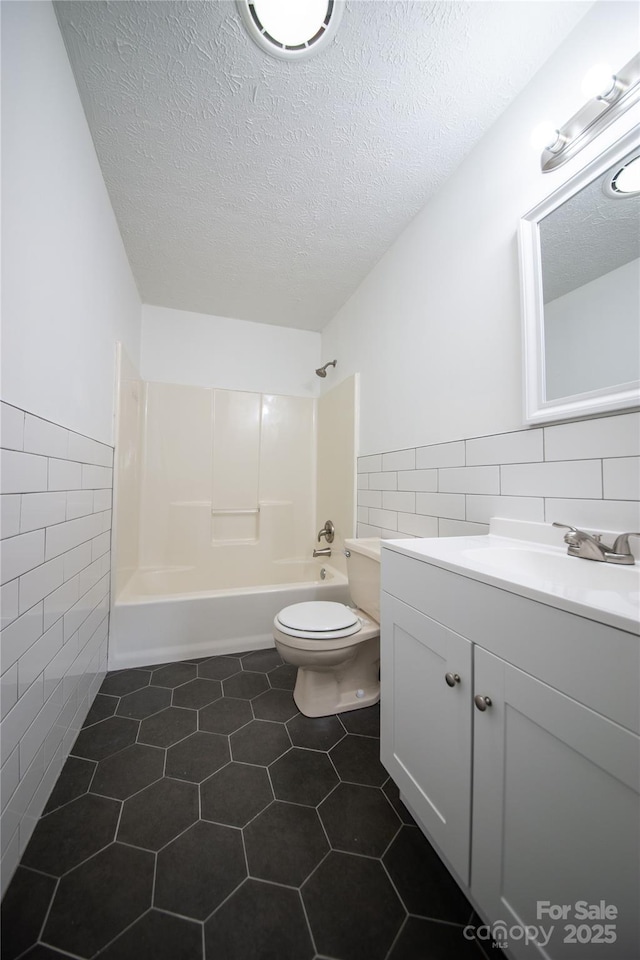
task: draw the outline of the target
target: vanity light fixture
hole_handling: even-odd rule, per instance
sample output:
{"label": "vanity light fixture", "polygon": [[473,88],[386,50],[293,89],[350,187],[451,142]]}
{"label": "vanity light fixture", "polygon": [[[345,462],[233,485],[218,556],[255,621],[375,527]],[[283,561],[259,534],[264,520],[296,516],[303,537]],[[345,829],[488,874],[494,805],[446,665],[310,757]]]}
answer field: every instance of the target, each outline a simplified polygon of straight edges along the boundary
{"label": "vanity light fixture", "polygon": [[537,125],[532,132],[531,139],[532,146],[536,149],[541,150],[547,150],[551,152],[556,153],[560,151],[565,142],[561,136],[559,130],[552,123],[544,121]]}
{"label": "vanity light fixture", "polygon": [[584,96],[589,99],[595,99],[604,101],[608,103],[613,103],[621,93],[622,89],[615,74],[609,64],[598,63],[588,71],[583,79],[581,89]]}
{"label": "vanity light fixture", "polygon": [[[607,64],[598,64],[588,71],[582,85],[583,94],[589,97],[588,102],[564,124],[551,132],[555,132],[555,138],[548,134],[547,142],[542,144],[541,168],[543,173],[558,168],[576,154],[604,129],[640,99],[640,53],[636,55],[615,74]],[[538,137],[536,147],[541,142]]]}
{"label": "vanity light fixture", "polygon": [[236,0],[237,8],[247,31],[256,44],[268,54],[279,59],[304,59],[314,55],[327,45],[336,32],[343,13],[344,0],[259,0]]}

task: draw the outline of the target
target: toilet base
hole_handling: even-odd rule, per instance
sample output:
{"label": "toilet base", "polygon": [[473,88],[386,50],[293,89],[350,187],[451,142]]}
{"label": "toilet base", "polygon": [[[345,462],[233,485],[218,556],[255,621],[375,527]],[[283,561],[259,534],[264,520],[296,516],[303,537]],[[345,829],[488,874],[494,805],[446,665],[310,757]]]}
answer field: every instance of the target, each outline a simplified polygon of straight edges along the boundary
{"label": "toilet base", "polygon": [[[352,648],[354,656],[337,665],[324,667],[316,663],[313,667],[299,665],[293,695],[295,703],[302,714],[309,717],[318,717],[327,716],[370,706],[378,702],[380,698],[379,668],[380,664],[379,643],[379,635],[357,644]],[[362,690],[362,696],[357,696],[357,690]]]}

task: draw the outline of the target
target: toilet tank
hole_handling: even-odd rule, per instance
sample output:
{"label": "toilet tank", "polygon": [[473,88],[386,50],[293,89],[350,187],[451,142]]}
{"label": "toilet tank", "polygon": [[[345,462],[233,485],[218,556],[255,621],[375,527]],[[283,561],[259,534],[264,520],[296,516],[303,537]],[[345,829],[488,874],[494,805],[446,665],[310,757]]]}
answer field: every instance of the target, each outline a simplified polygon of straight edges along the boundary
{"label": "toilet tank", "polygon": [[345,539],[344,543],[346,551],[351,555],[347,557],[347,570],[350,594],[354,604],[378,623],[380,619],[380,538]]}

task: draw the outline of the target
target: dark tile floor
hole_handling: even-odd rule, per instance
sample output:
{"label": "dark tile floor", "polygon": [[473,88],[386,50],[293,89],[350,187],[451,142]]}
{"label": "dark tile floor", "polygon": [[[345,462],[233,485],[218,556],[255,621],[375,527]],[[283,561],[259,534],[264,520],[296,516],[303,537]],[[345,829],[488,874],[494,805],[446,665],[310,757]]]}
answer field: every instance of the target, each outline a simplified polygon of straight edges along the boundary
{"label": "dark tile floor", "polygon": [[471,907],[401,803],[396,788],[379,761],[379,707],[313,720],[300,715],[291,696],[296,669],[282,663],[275,649],[244,654],[110,673],[104,682],[5,897],[2,910],[2,960],[72,957],[126,960],[474,960],[485,956],[461,932],[473,913]]}

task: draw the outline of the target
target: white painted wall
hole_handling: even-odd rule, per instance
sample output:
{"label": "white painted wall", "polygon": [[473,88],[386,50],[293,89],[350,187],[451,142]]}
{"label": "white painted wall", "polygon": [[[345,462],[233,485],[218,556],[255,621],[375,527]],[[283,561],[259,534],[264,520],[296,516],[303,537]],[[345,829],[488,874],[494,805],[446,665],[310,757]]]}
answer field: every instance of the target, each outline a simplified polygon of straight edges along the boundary
{"label": "white painted wall", "polygon": [[283,395],[318,396],[320,382],[314,372],[320,363],[320,334],[312,332],[148,305],[142,307],[141,374],[144,380]]}
{"label": "white painted wall", "polygon": [[635,259],[545,304],[545,354],[546,398],[551,399],[625,383],[640,380],[640,260]]}
{"label": "white painted wall", "polygon": [[105,443],[113,443],[113,420],[115,340],[122,340],[133,360],[139,356],[140,301],[106,189],[53,8],[50,2],[11,2],[2,4],[2,278],[2,397],[10,403]]}
{"label": "white painted wall", "polygon": [[319,531],[329,519],[335,524],[335,538],[332,545],[331,566],[346,574],[347,568],[344,552],[344,540],[355,535],[356,471],[355,447],[357,427],[358,389],[358,376],[352,376],[324,393],[317,405],[317,499],[315,517],[315,531]]}
{"label": "white painted wall", "polygon": [[599,2],[592,9],[434,197],[408,227],[323,332],[322,356],[338,358],[337,377],[361,372],[360,455],[518,429],[522,425],[520,306],[516,231],[519,218],[640,120],[640,107],[634,108],[561,169],[543,176],[539,168],[539,153],[530,146],[531,130],[544,118],[562,124],[584,103],[580,83],[589,66],[604,60],[619,68],[637,51],[638,11],[635,3]]}

